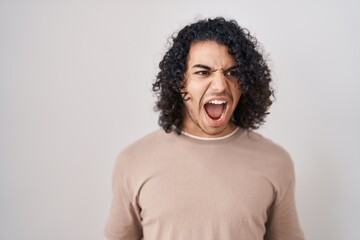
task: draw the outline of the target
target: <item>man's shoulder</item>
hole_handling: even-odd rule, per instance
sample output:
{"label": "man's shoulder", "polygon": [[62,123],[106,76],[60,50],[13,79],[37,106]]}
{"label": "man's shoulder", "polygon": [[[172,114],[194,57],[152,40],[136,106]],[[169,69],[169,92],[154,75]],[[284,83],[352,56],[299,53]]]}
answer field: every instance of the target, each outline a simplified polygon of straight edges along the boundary
{"label": "man's shoulder", "polygon": [[254,147],[262,150],[263,151],[268,151],[274,153],[272,154],[277,154],[289,156],[289,154],[285,148],[276,142],[269,138],[259,133],[252,130],[248,130],[246,133],[247,140],[254,145]]}
{"label": "man's shoulder", "polygon": [[131,143],[123,149],[123,152],[136,152],[140,150],[152,149],[157,146],[158,146],[164,142],[166,142],[173,133],[166,134],[164,130],[160,128],[146,134],[142,137]]}
{"label": "man's shoulder", "polygon": [[164,143],[168,142],[171,137],[170,135],[174,133],[167,134],[161,129],[157,129],[145,135],[127,146],[120,151],[117,158],[117,162],[121,162],[122,165],[127,165],[139,162],[141,160],[148,158],[152,158],[159,154]]}
{"label": "man's shoulder", "polygon": [[292,159],[288,151],[282,146],[269,138],[266,137],[259,133],[249,130],[246,134],[246,138],[249,145],[261,158],[266,160],[267,164],[266,164],[270,169],[283,172],[287,172],[291,173],[293,170],[294,164]]}

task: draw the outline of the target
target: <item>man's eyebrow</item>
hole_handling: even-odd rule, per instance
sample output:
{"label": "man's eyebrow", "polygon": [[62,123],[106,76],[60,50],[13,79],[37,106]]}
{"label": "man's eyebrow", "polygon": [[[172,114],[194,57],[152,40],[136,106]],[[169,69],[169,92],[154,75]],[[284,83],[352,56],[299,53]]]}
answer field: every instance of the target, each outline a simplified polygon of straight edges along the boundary
{"label": "man's eyebrow", "polygon": [[[192,68],[201,68],[205,69],[209,71],[215,71],[211,69],[211,67],[201,64],[196,64],[192,66],[194,67]],[[224,70],[225,72],[230,71],[237,68],[238,67],[237,63],[236,65],[234,65]]]}
{"label": "man's eyebrow", "polygon": [[238,64],[234,65],[226,69],[225,68],[225,72],[227,72],[235,69],[239,66],[237,65]]}
{"label": "man's eyebrow", "polygon": [[195,64],[195,66],[194,64],[192,68],[202,68],[207,70],[210,71],[212,70],[211,67],[205,65],[199,64]]}

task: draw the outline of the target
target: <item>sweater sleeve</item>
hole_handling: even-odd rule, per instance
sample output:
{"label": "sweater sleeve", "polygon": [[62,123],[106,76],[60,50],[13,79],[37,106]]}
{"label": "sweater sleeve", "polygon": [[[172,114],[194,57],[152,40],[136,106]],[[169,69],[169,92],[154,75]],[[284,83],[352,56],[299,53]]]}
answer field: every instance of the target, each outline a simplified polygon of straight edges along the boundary
{"label": "sweater sleeve", "polygon": [[287,188],[282,196],[277,196],[273,205],[271,211],[267,224],[267,228],[264,240],[304,240],[304,236],[298,220],[298,218],[295,203],[295,182],[294,177],[288,184]]}
{"label": "sweater sleeve", "polygon": [[140,213],[140,208],[137,203],[136,198],[133,193],[134,192],[132,188],[133,184],[131,183],[130,174],[126,174],[128,169],[125,170],[126,166],[122,160],[120,155],[117,161],[115,167],[113,174],[113,195],[110,213],[105,229],[105,237],[109,240],[138,240],[142,239],[142,231]]}

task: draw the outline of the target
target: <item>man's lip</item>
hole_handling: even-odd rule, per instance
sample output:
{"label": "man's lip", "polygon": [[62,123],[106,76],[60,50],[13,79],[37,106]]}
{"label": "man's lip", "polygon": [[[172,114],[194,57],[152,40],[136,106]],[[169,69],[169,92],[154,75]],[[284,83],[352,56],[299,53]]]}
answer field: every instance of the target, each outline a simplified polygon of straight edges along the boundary
{"label": "man's lip", "polygon": [[[203,109],[205,113],[208,118],[215,122],[219,122],[220,123],[224,118],[226,116],[228,111],[230,107],[231,99],[227,97],[212,97],[214,98],[209,98],[205,101],[203,105]],[[222,114],[220,118],[216,120],[213,119],[209,116],[208,115],[206,111],[205,106],[207,104],[213,100],[222,101],[226,102],[224,103],[225,105]]]}
{"label": "man's lip", "polygon": [[210,117],[206,111],[205,106],[205,104],[203,110],[205,115],[209,122],[212,126],[216,126],[216,127],[220,126],[224,124],[224,121],[228,112],[229,108],[229,104],[228,103],[223,107],[225,107],[222,113],[220,118],[218,119],[214,119]]}
{"label": "man's lip", "polygon": [[207,104],[211,101],[215,100],[220,101],[224,101],[227,106],[230,102],[230,99],[226,97],[214,97],[216,98],[212,98],[206,99],[203,103],[203,105]]}

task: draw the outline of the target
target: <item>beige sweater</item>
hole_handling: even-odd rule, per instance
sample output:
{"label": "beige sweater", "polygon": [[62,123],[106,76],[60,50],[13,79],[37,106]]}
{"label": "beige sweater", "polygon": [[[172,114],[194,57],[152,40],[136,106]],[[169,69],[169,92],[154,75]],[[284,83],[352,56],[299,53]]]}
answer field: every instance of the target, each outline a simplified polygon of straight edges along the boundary
{"label": "beige sweater", "polygon": [[209,140],[195,139],[183,134],[179,136],[174,133],[167,134],[159,129],[134,143],[121,152],[117,160],[113,177],[113,200],[109,218],[105,230],[105,236],[111,240],[256,240],[264,239],[279,240],[297,240],[304,239],[297,217],[294,196],[294,173],[292,160],[284,149],[258,134],[250,131],[240,129],[235,133],[225,139]]}

